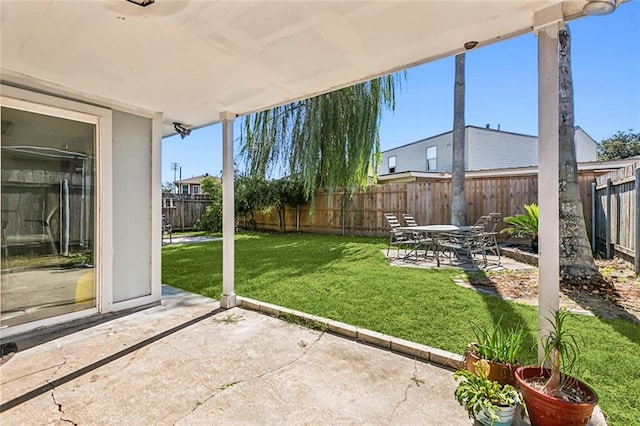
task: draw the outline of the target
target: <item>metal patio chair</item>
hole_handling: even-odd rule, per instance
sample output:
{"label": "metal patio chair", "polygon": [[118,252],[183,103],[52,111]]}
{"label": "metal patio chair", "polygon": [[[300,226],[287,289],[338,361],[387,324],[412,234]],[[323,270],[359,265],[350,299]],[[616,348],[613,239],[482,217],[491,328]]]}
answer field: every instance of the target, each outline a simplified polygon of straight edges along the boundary
{"label": "metal patio chair", "polygon": [[419,239],[414,238],[413,233],[407,233],[400,229],[401,226],[395,214],[387,213],[384,216],[390,228],[390,237],[387,252],[387,257],[389,257],[390,250],[392,246],[396,246],[397,252],[396,259],[400,257],[400,251],[403,247],[405,252],[404,258],[407,258],[407,254],[416,251],[416,259],[417,257],[417,246],[419,243]]}
{"label": "metal patio chair", "polygon": [[483,263],[486,267],[487,263],[486,250],[486,239],[489,237],[486,230],[490,223],[491,219],[489,214],[481,217],[471,226],[471,230],[467,232],[451,232],[439,234],[438,241],[438,249],[444,256],[448,257],[451,264],[454,258],[460,261],[460,255],[465,253],[471,262],[474,262],[476,254],[481,254]]}
{"label": "metal patio chair", "polygon": [[[431,249],[432,253],[435,253],[435,250],[434,246],[435,240],[427,235],[423,232],[413,232],[413,238],[419,241],[419,245],[424,248],[425,252],[425,257],[427,257],[427,252]],[[413,215],[406,213],[402,214],[402,215],[407,227],[417,227],[418,224]]]}

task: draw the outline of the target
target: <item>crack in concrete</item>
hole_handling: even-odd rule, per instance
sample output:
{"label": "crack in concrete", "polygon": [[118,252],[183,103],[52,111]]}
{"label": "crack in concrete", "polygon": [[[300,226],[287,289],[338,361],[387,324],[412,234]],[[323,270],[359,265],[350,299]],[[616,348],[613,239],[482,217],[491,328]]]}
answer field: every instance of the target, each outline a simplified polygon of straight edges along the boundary
{"label": "crack in concrete", "polygon": [[64,418],[64,412],[62,404],[58,403],[55,397],[55,387],[52,386],[51,397],[53,402],[57,407],[59,413],[61,413],[60,416],[60,421],[66,422],[72,424],[73,426],[77,426],[77,423],[76,423],[69,419]]}
{"label": "crack in concrete", "polygon": [[177,352],[185,355],[189,355],[189,358],[192,359],[197,359],[190,352],[184,351],[175,347],[174,345],[169,342],[165,341],[159,341],[159,343],[169,346],[172,349]]}
{"label": "crack in concrete", "polygon": [[279,371],[288,367],[295,363],[305,355],[321,338],[325,333],[323,330],[311,344],[304,347],[302,353],[288,363],[262,373],[250,378],[237,380],[230,383],[225,384],[215,389],[218,390],[202,401],[197,401],[196,405],[189,411],[177,419],[173,423],[174,425],[181,420],[197,410],[201,406],[225,390],[239,384],[259,379],[269,374]]}
{"label": "crack in concrete", "polygon": [[[76,426],[78,424],[69,419],[63,418],[64,414],[63,405],[57,402],[55,395],[55,389],[56,391],[55,385],[54,387],[48,379],[47,383],[51,388],[51,397],[53,402],[57,407],[57,409],[60,414],[60,421],[66,422]],[[52,376],[56,376],[58,372],[62,367],[62,366],[66,364],[67,360],[66,358],[63,358],[63,362],[61,364],[57,365],[57,369],[53,372]]]}
{"label": "crack in concrete", "polygon": [[42,372],[55,368],[57,368],[55,372],[53,374],[55,375],[60,368],[61,367],[65,364],[66,364],[66,358],[63,358],[63,359],[62,363],[54,365],[38,370],[32,372],[15,378],[4,382],[0,382],[0,385],[4,385],[27,377]]}
{"label": "crack in concrete", "polygon": [[417,378],[416,373],[417,375],[417,363],[418,363],[417,359],[414,359],[414,370],[410,382],[405,389],[403,398],[395,405],[392,411],[389,416],[389,422],[391,422],[395,413],[402,404],[407,401],[408,397],[408,391],[415,383],[416,387],[425,382],[422,380]]}

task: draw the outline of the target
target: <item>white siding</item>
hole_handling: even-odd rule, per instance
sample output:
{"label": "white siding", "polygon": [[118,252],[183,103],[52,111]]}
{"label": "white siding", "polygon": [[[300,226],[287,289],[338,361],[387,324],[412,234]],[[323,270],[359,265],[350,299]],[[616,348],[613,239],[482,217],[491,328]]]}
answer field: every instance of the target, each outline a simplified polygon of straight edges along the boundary
{"label": "white siding", "polygon": [[[466,142],[465,157],[465,163],[466,171],[538,166],[538,138],[533,136],[471,126],[466,126],[465,131]],[[396,156],[396,166],[395,173],[411,171],[427,171],[426,156],[426,148],[437,145],[437,172],[450,172],[452,165],[452,131],[383,152],[383,161],[379,170],[380,175],[389,174],[388,157]],[[582,162],[597,161],[597,143],[585,132],[580,127],[576,127],[575,137],[577,161]]]}
{"label": "white siding", "polygon": [[538,145],[537,137],[511,133],[490,129],[486,129],[471,127],[467,127],[467,144],[466,151],[468,159],[467,170],[479,170],[503,168],[533,166],[537,165]]}
{"label": "white siding", "polygon": [[452,150],[451,146],[452,136],[452,132],[442,134],[383,152],[382,159],[382,163],[379,169],[379,174],[383,175],[389,173],[388,162],[389,157],[396,156],[396,166],[395,173],[410,171],[427,171],[426,156],[426,150],[428,147],[437,146],[437,171],[450,171],[452,162]]}
{"label": "white siding", "polygon": [[575,135],[576,155],[578,162],[591,162],[597,160],[597,149],[598,145],[584,130],[579,127],[576,127]]}
{"label": "white siding", "polygon": [[144,296],[151,295],[151,214],[152,210],[151,199],[151,156],[152,120],[123,112],[113,111],[113,118],[113,234],[113,302],[116,303]]}

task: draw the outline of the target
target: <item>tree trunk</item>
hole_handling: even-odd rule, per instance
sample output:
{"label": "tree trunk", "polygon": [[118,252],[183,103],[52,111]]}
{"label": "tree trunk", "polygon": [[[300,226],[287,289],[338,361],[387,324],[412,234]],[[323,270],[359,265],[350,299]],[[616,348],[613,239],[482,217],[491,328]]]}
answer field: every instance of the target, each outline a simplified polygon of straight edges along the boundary
{"label": "tree trunk", "polygon": [[594,261],[587,234],[579,189],[575,141],[574,108],[574,100],[570,56],[570,36],[568,26],[559,31],[559,146],[559,198],[560,240],[560,260],[561,280],[564,285],[601,285],[605,282]]}
{"label": "tree trunk", "polygon": [[465,121],[464,117],[465,107],[465,53],[456,55],[455,60],[454,108],[454,116],[452,142],[452,173],[451,196],[451,223],[455,225],[466,225],[465,173]]}

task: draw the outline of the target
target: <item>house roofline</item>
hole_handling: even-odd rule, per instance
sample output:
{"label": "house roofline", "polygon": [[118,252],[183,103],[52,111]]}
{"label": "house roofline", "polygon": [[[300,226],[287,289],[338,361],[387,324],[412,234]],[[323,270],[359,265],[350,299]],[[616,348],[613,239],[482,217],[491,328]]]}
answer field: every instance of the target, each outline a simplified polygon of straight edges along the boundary
{"label": "house roofline", "polygon": [[[477,129],[484,131],[490,131],[498,133],[538,139],[538,136],[515,132],[482,127],[474,125],[466,125],[465,130],[469,128]],[[426,138],[411,142],[383,151],[382,150],[382,154],[388,153],[392,151],[416,144],[425,142],[435,138],[440,137],[447,134],[453,133],[452,129],[450,131],[443,132]],[[579,126],[575,126],[576,128],[580,128],[590,139],[597,143],[586,131]]]}
{"label": "house roofline", "polygon": [[201,180],[207,177],[211,177],[215,179],[220,179],[208,173],[204,173],[206,174],[201,175],[174,181],[174,184],[199,184]]}
{"label": "house roofline", "polygon": [[[538,172],[538,166],[530,166],[528,167],[522,167],[465,171],[465,177],[470,178],[474,178],[491,176],[495,177],[506,176],[517,176],[536,175]],[[636,156],[621,160],[582,162],[578,163],[578,171],[598,171],[604,173],[617,170],[623,167],[636,163],[640,163],[640,156]],[[434,172],[406,171],[397,173],[381,175],[377,178],[378,182],[382,182],[394,180],[411,179],[419,178],[426,179],[450,178],[452,173],[446,172]]]}

